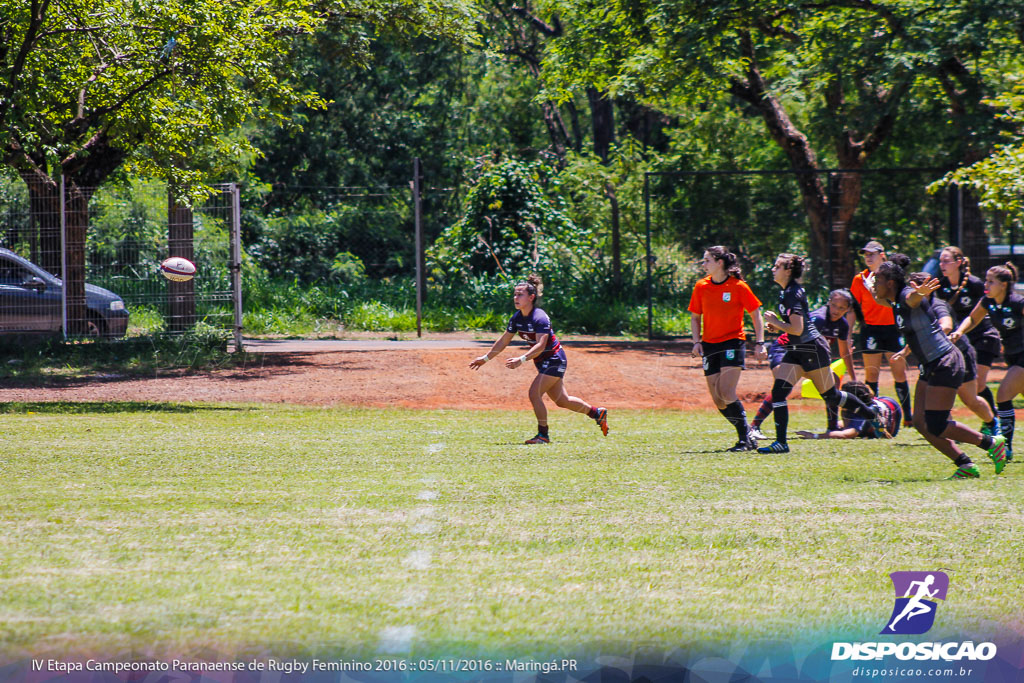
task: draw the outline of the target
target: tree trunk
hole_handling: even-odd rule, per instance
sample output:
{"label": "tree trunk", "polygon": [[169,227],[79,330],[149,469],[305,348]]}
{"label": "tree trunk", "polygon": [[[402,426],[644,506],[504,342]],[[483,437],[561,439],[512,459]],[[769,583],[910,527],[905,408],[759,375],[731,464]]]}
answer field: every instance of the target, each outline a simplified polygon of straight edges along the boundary
{"label": "tree trunk", "polygon": [[99,329],[90,325],[86,305],[85,281],[86,277],[86,241],[89,219],[88,206],[93,188],[81,188],[65,181],[65,230],[66,276],[63,283],[67,305],[67,332],[69,336],[84,336]]}
{"label": "tree trunk", "polygon": [[[593,144],[594,151],[604,165],[609,165],[611,147],[615,140],[615,129],[613,101],[605,93],[589,87],[587,92],[591,113]],[[609,200],[612,249],[612,281],[616,294],[621,291],[622,284],[621,261],[621,221],[619,204],[617,198],[617,188],[610,181],[605,188],[605,195]]]}
{"label": "tree trunk", "polygon": [[[168,234],[169,256],[184,258],[195,263],[194,242],[193,213],[190,207],[177,204],[170,191],[168,207]],[[196,314],[194,278],[184,282],[169,281],[169,301],[170,305],[168,331],[179,332],[187,330],[195,324]]]}
{"label": "tree trunk", "polygon": [[30,260],[57,277],[62,277],[61,269],[60,194],[59,184],[48,178],[41,178],[36,174],[22,176],[28,186],[30,212],[34,230],[31,240]]}

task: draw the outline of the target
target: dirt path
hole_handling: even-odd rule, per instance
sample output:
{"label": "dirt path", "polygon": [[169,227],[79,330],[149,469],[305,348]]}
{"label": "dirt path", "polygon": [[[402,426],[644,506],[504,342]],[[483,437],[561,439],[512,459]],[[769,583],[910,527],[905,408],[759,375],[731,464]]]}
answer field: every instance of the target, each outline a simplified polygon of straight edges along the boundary
{"label": "dirt path", "polygon": [[[361,350],[301,352],[253,353],[243,367],[176,376],[136,377],[101,376],[57,381],[46,386],[17,385],[7,381],[0,388],[0,401],[143,401],[280,403],[470,409],[529,409],[526,391],[535,374],[530,367],[507,371],[499,359],[474,372],[467,367],[470,361],[490,346],[465,339],[464,349],[450,344],[403,346],[397,349],[372,345],[370,350]],[[688,344],[677,342],[658,344],[630,343],[602,340],[576,340],[566,343],[569,366],[565,382],[569,392],[587,401],[613,408],[712,409],[699,360],[690,356]],[[749,408],[753,408],[773,383],[767,365],[748,360],[748,370],[743,373],[738,393]],[[819,409],[819,401],[795,400],[794,408]],[[890,375],[883,371],[882,393],[892,395]],[[1003,373],[995,370],[992,379],[997,380]]]}

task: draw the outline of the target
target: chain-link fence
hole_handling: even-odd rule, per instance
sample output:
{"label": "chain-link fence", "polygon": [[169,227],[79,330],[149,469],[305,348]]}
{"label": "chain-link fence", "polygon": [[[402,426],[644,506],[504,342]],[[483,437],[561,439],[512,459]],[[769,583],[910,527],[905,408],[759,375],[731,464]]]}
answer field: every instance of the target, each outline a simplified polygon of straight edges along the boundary
{"label": "chain-link fence", "polygon": [[[237,332],[241,314],[239,264],[238,191],[234,185],[217,186],[214,194],[194,209],[176,204],[161,183],[136,183],[99,188],[67,187],[62,182],[7,182],[0,194],[0,330],[5,335],[40,334],[120,339],[126,336],[178,333],[203,325]],[[171,256],[182,256],[197,265],[196,278],[185,282],[173,282],[160,275],[160,263]]]}

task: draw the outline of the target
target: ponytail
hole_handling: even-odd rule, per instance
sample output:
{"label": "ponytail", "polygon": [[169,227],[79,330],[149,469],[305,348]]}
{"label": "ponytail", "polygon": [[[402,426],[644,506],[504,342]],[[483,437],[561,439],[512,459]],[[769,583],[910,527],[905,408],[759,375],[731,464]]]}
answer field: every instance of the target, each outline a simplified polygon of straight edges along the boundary
{"label": "ponytail", "polygon": [[1013,284],[1017,281],[1019,275],[1016,266],[1011,262],[1007,262],[1003,265],[999,265],[989,268],[988,274],[1008,285],[1011,289]]}
{"label": "ponytail", "polygon": [[959,262],[960,278],[959,285],[950,297],[950,300],[955,299],[963,289],[971,275],[970,262],[969,258],[965,255],[959,247],[953,246],[946,246],[940,253],[945,252],[949,252],[955,260]]}
{"label": "ponytail", "polygon": [[723,246],[713,246],[706,249],[707,253],[712,256],[715,260],[721,261],[728,276],[742,281],[743,279],[736,254],[730,252]]}
{"label": "ponytail", "polygon": [[802,276],[805,265],[805,260],[803,257],[789,253],[782,253],[777,258],[782,261],[784,266],[790,271],[790,282],[797,280]]}
{"label": "ponytail", "polygon": [[534,296],[534,305],[541,298],[543,289],[543,282],[541,276],[535,273],[531,273],[526,279],[516,284],[515,287],[524,287],[528,293]]}

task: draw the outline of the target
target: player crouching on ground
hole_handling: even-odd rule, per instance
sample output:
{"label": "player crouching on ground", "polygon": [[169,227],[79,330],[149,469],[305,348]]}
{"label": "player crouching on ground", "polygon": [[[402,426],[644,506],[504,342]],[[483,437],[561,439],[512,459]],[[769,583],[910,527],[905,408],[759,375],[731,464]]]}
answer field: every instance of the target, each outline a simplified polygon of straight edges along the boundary
{"label": "player crouching on ground", "polygon": [[506,359],[505,366],[510,369],[518,368],[528,360],[533,360],[538,373],[529,390],[529,395],[538,423],[538,434],[524,443],[529,444],[545,444],[550,442],[546,407],[542,398],[546,393],[559,407],[586,414],[595,421],[605,436],[608,432],[607,409],[599,407],[593,407],[579,398],[566,394],[563,379],[567,366],[566,355],[553,331],[547,314],[535,305],[542,293],[543,284],[539,275],[531,274],[528,278],[515,286],[513,301],[517,311],[511,318],[506,331],[492,346],[488,353],[473,360],[469,367],[476,370],[504,350],[517,332],[522,339],[531,343],[529,350],[521,356]]}
{"label": "player crouching on ground", "polygon": [[842,385],[842,390],[857,397],[863,403],[874,406],[877,416],[875,420],[868,420],[847,409],[843,410],[843,429],[830,429],[822,434],[804,430],[798,430],[795,434],[805,439],[894,438],[898,433],[902,419],[902,410],[897,400],[889,397],[875,397],[874,393],[866,383],[851,380]]}

